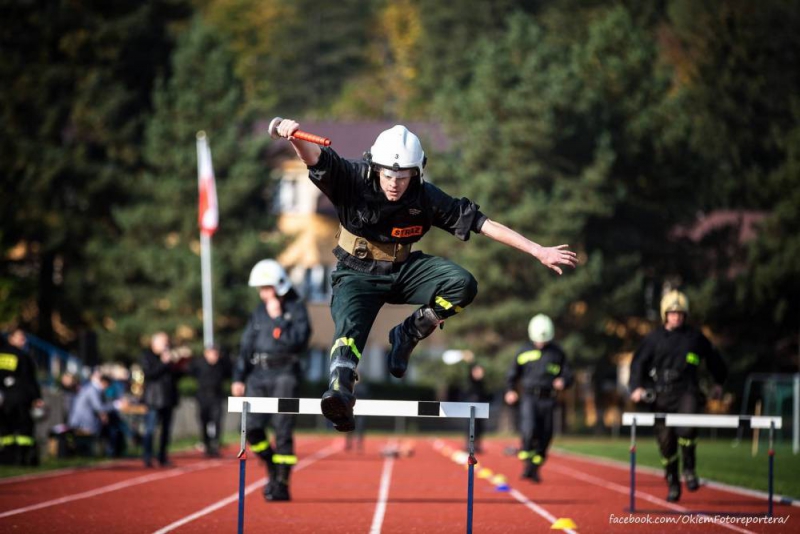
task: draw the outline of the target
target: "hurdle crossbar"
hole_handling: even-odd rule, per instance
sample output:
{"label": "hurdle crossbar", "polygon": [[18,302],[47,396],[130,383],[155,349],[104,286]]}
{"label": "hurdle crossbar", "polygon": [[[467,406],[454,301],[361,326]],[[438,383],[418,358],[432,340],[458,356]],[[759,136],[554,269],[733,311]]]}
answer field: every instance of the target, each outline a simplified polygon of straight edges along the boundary
{"label": "hurdle crossbar", "polygon": [[[474,454],[474,431],[476,418],[489,419],[489,403],[375,400],[366,399],[357,401],[354,407],[354,416],[461,418],[470,420],[469,433],[467,516],[467,534],[472,534],[474,467],[477,463]],[[248,413],[290,414],[297,415],[322,415],[320,399],[316,398],[232,397],[228,397],[228,413],[241,413],[241,449],[239,455],[240,459],[238,533],[242,534],[244,517],[244,463],[246,459],[245,449],[246,417]]]}
{"label": "hurdle crossbar", "polygon": [[768,474],[768,516],[772,518],[773,512],[774,437],[774,430],[782,428],[782,418],[777,416],[722,415],[702,414],[653,413],[624,412],[622,418],[622,425],[631,427],[630,466],[631,471],[630,482],[630,512],[635,513],[635,477],[636,455],[636,426],[646,426],[651,427],[659,424],[667,427],[716,428],[737,428],[748,426],[752,429],[769,429]]}
{"label": "hurdle crossbar", "polygon": [[[475,417],[481,419],[489,419],[489,403],[479,403],[376,400],[363,399],[356,402],[354,409],[354,416],[422,417],[461,418],[470,419],[470,407],[475,406]],[[241,412],[244,402],[249,403],[248,412],[253,413],[272,413],[322,415],[320,399],[302,398],[242,397],[228,397],[228,412]]]}

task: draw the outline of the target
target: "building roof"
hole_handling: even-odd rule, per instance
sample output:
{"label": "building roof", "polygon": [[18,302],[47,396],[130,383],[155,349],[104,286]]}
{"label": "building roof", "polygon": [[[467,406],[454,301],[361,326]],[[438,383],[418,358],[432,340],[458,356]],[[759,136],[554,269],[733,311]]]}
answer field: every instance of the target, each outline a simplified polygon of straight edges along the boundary
{"label": "building roof", "polygon": [[[370,149],[376,138],[380,133],[401,122],[397,121],[358,121],[352,122],[337,121],[301,122],[300,127],[303,131],[330,138],[332,142],[331,146],[335,149],[338,154],[347,159],[360,159],[366,151]],[[424,122],[403,122],[405,126],[419,137],[426,153],[447,151],[451,145],[451,141],[445,134],[440,124]],[[289,150],[289,143],[285,140],[278,140],[271,144],[269,151],[271,155],[275,156]],[[270,121],[261,121],[256,126],[256,132],[266,134]]]}

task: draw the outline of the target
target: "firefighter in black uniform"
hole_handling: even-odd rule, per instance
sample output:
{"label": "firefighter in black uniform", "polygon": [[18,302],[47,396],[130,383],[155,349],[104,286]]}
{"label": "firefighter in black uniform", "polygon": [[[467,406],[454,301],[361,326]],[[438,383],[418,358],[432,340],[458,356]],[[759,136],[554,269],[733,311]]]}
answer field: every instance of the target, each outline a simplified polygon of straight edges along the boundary
{"label": "firefighter in black uniform", "polygon": [[[537,483],[541,481],[539,471],[546,458],[547,452],[553,433],[553,417],[558,392],[570,386],[573,381],[572,371],[565,354],[559,346],[552,342],[554,335],[554,326],[552,320],[544,314],[538,314],[532,318],[529,324],[528,331],[531,342],[524,344],[518,352],[506,378],[507,389],[504,400],[511,406],[520,400],[520,416],[521,446],[518,456],[523,463],[522,477]],[[517,392],[518,383],[521,393]]]}
{"label": "firefighter in black uniform", "polygon": [[333,150],[292,137],[299,127],[297,122],[286,119],[277,126],[277,135],[288,138],[300,159],[308,166],[310,180],[334,203],[340,223],[338,246],[333,251],[339,262],[331,277],[333,295],[331,309],[335,330],[331,356],[329,389],[322,395],[321,410],[340,432],[354,429],[353,407],[355,403],[356,370],[370,330],[383,304],[417,304],[422,306],[389,333],[388,369],[394,377],[402,378],[405,374],[411,353],[419,341],[433,333],[437,326],[472,302],[477,292],[477,282],[469,272],[454,263],[442,258],[411,251],[412,245],[433,227],[440,227],[465,242],[474,231],[531,255],[561,275],[560,265],[575,266],[576,256],[564,246],[542,247],[514,231],[489,219],[468,198],[455,199],[422,179],[426,159],[418,138],[400,124],[381,133],[363,160],[353,161],[343,159]]}
{"label": "firefighter in black uniform", "polygon": [[[253,312],[242,337],[239,357],[234,368],[232,390],[233,396],[269,397],[296,398],[301,373],[300,356],[306,351],[311,332],[308,315],[305,305],[293,288],[283,268],[275,260],[262,260],[251,270],[249,286],[259,288],[259,295],[262,301]],[[272,501],[290,501],[289,476],[293,465],[297,463],[294,447],[293,433],[295,416],[284,414],[262,414],[254,413],[247,416],[247,432],[246,437],[252,451],[265,461],[269,479],[264,489],[265,499]],[[271,445],[266,429],[268,423],[273,427],[275,434],[275,447]]]}
{"label": "firefighter in black uniform", "polygon": [[[689,414],[701,412],[705,403],[705,397],[699,385],[698,369],[704,363],[715,383],[712,396],[719,397],[728,369],[719,354],[701,331],[684,324],[689,311],[689,301],[683,293],[673,290],[663,296],[660,307],[663,326],[650,333],[635,353],[631,364],[630,379],[631,400],[638,403],[645,400],[648,394],[646,386],[653,383],[655,390],[653,409],[656,413],[680,413]],[[680,445],[686,489],[696,491],[699,487],[696,471],[696,429],[668,427],[657,421],[656,436],[665,469],[665,476],[668,486],[668,502],[675,502],[680,500],[681,490],[678,450]]]}
{"label": "firefighter in black uniform", "polygon": [[32,408],[43,408],[44,404],[36,375],[36,366],[32,357],[22,349],[25,342],[25,334],[19,329],[15,329],[0,346],[0,465],[38,465],[38,453],[35,440],[35,424],[31,412]]}

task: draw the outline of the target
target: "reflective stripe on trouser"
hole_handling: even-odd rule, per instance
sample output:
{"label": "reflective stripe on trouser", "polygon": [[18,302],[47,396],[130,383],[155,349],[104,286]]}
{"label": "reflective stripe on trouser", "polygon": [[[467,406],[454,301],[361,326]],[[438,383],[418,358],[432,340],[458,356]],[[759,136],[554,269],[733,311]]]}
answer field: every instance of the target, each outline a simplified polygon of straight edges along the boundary
{"label": "reflective stripe on trouser", "polygon": [[535,465],[541,465],[544,461],[544,455],[539,454],[535,451],[520,451],[517,457],[525,462],[529,461]]}
{"label": "reflective stripe on trouser", "polygon": [[[444,319],[450,317],[471,303],[477,292],[477,283],[471,274],[451,261],[419,252],[415,252],[391,274],[377,274],[363,273],[344,267],[333,272],[331,276],[332,290],[331,313],[335,326],[331,352],[331,369],[338,367],[356,368],[377,315],[384,304],[413,304],[432,307],[439,318]],[[383,338],[389,332],[380,333]]]}
{"label": "reflective stripe on trouser", "polygon": [[272,459],[273,463],[277,465],[295,465],[298,460],[295,455],[273,454]]}

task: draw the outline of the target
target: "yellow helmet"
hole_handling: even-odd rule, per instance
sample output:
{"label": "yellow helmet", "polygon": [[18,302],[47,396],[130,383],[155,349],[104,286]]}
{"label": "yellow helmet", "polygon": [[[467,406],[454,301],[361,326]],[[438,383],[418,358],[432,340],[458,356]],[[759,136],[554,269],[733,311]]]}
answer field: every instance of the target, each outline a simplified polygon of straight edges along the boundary
{"label": "yellow helmet", "polygon": [[662,297],[660,306],[662,321],[666,322],[666,316],[667,312],[681,312],[687,315],[689,314],[689,301],[685,294],[676,290],[671,290]]}

